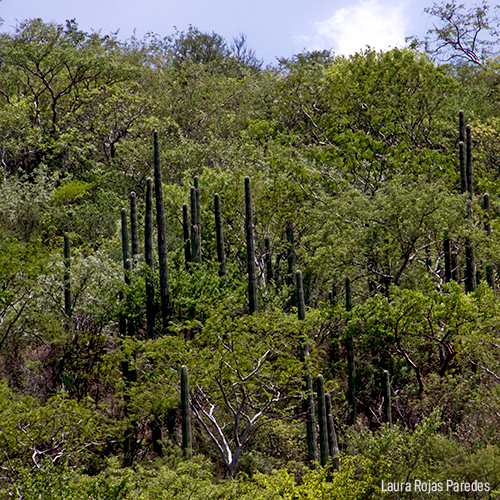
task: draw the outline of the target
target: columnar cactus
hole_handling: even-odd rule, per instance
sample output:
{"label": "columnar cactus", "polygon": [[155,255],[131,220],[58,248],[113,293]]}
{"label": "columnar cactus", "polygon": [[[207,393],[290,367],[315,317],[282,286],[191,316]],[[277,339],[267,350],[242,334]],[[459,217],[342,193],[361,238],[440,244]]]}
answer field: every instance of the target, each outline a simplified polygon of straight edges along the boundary
{"label": "columnar cactus", "polygon": [[467,189],[470,199],[473,195],[473,177],[472,154],[472,149],[471,126],[467,124],[466,129],[466,141],[465,145],[466,145],[465,163],[467,183]]}
{"label": "columnar cactus", "polygon": [[64,263],[65,267],[64,278],[64,301],[65,307],[66,325],[70,326],[69,325],[69,321],[72,315],[71,296],[70,265],[71,267],[70,243],[70,239],[68,233],[64,233]]}
{"label": "columnar cactus", "polygon": [[317,388],[318,410],[319,429],[320,451],[320,465],[325,466],[328,461],[329,455],[328,428],[325,396],[324,379],[322,375],[318,375],[316,380]]}
{"label": "columnar cactus", "polygon": [[192,458],[192,446],[191,431],[190,410],[189,393],[188,370],[184,364],[181,368],[181,403],[182,425],[182,449],[186,458]]}
{"label": "columnar cactus", "polygon": [[306,415],[306,429],[308,453],[308,461],[312,468],[317,461],[318,463],[317,440],[317,427],[316,422],[312,380],[310,374],[305,374],[304,379],[307,394],[303,405],[303,409]]}
{"label": "columnar cactus", "polygon": [[461,190],[461,194],[468,192],[467,177],[466,162],[465,143],[461,140],[459,143],[459,162],[460,168]]}
{"label": "columnar cactus", "polygon": [[258,311],[258,294],[256,274],[253,223],[252,209],[251,196],[250,181],[249,177],[245,177],[245,228],[247,248],[247,261],[248,283],[249,309],[250,315]]}
{"label": "columnar cactus", "polygon": [[150,340],[156,337],[156,328],[155,323],[156,319],[155,309],[154,272],[153,239],[153,182],[151,178],[147,178],[145,217],[145,237],[144,252],[145,262],[147,266],[146,283],[146,309],[147,335]]}
{"label": "columnar cactus", "polygon": [[331,396],[329,393],[325,393],[325,398],[328,432],[329,454],[330,457],[334,457],[332,463],[334,470],[339,470],[339,450],[337,437],[335,429],[333,417],[332,412],[332,405]]}
{"label": "columnar cactus", "polygon": [[196,189],[193,185],[190,192],[191,221],[191,262],[201,263],[201,253],[200,238],[198,222],[198,203]]}
{"label": "columnar cactus", "polygon": [[384,370],[383,377],[384,399],[384,420],[392,427],[392,406],[390,378],[390,373],[386,370]]}
{"label": "columnar cactus", "polygon": [[[355,392],[355,367],[354,358],[353,339],[351,334],[346,339],[346,344],[348,372],[348,403],[351,408],[350,420],[354,422],[356,418],[357,414]],[[351,287],[350,279],[346,278],[345,282],[346,294],[346,311],[350,312],[352,308]]]}
{"label": "columnar cactus", "polygon": [[465,142],[465,126],[466,128],[465,121],[465,115],[463,110],[462,110],[460,111],[459,112],[459,141]]}
{"label": "columnar cactus", "polygon": [[224,237],[222,220],[221,209],[221,205],[219,193],[215,193],[214,198],[214,208],[215,222],[216,232],[217,252],[217,256],[219,264],[219,276],[222,277],[226,275],[226,261],[224,243]]}
{"label": "columnar cactus", "polygon": [[191,261],[191,248],[190,233],[189,224],[188,207],[184,202],[182,211],[183,231],[184,250],[185,264],[187,270]]}
{"label": "columnar cactus", "polygon": [[158,238],[158,255],[159,265],[160,285],[161,307],[163,326],[165,332],[168,326],[170,312],[170,303],[169,280],[168,260],[166,230],[166,225],[162,184],[162,172],[161,168],[158,132],[154,131],[154,176],[156,207],[156,211]]}
{"label": "columnar cactus", "polygon": [[139,253],[139,246],[138,223],[136,197],[135,192],[132,192],[129,197],[130,201],[130,210],[131,232],[131,242],[132,260],[135,260]]}
{"label": "columnar cactus", "polygon": [[305,305],[303,285],[303,281],[302,272],[298,269],[295,274],[295,281],[296,289],[295,293],[297,301],[298,320],[302,320],[305,319]]}

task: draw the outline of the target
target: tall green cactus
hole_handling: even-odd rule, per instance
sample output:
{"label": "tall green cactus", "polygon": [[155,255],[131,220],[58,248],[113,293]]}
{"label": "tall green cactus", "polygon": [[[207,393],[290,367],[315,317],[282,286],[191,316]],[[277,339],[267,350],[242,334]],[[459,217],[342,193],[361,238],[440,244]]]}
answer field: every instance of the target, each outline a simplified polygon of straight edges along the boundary
{"label": "tall green cactus", "polygon": [[[130,276],[131,264],[129,252],[129,241],[126,209],[122,207],[121,214],[122,257],[125,276],[125,283],[130,286]],[[130,367],[129,360],[124,359],[121,363],[122,374],[127,390],[124,396],[124,407],[125,415],[128,415],[130,403],[130,397],[127,393],[131,383],[136,380],[136,371]],[[134,425],[131,425],[126,428],[124,435],[124,451],[123,466],[129,466],[132,464],[134,448],[134,435],[135,437]],[[120,333],[122,337],[134,335],[134,326],[131,320],[122,314],[120,317]],[[123,293],[120,291],[120,300],[123,300]]]}
{"label": "tall green cactus", "polygon": [[192,442],[191,429],[190,412],[189,393],[188,370],[184,364],[181,368],[181,403],[182,425],[182,449],[186,458],[191,459],[192,457]]}
{"label": "tall green cactus", "polygon": [[391,392],[390,375],[388,371],[384,369],[383,376],[384,400],[384,419],[392,428],[392,403]]}
{"label": "tall green cactus", "polygon": [[255,259],[255,252],[254,233],[252,209],[250,180],[249,177],[245,177],[245,229],[247,248],[247,262],[248,284],[249,308],[250,315],[258,311],[258,294]]}
{"label": "tall green cactus", "polygon": [[325,466],[328,461],[329,455],[328,429],[324,382],[322,374],[318,375],[316,380],[317,388],[318,410],[319,431],[320,451],[320,465]]}
{"label": "tall green cactus", "polygon": [[136,196],[135,192],[131,192],[129,197],[130,201],[130,211],[131,233],[131,242],[132,260],[135,260],[139,254],[139,245],[138,224],[137,207]]}
{"label": "tall green cactus", "polygon": [[224,242],[224,236],[222,218],[220,197],[218,193],[214,193],[214,208],[215,222],[216,232],[217,252],[217,256],[219,264],[219,276],[222,277],[226,275],[226,262]]}
{"label": "tall green cactus", "polygon": [[306,397],[303,403],[303,410],[306,416],[306,434],[307,438],[308,460],[310,466],[314,468],[314,464],[318,462],[317,437],[317,426],[316,421],[312,379],[310,375],[306,373],[304,377],[306,392]]}
{"label": "tall green cactus", "polygon": [[339,469],[340,461],[338,456],[339,454],[339,450],[338,443],[332,412],[332,406],[331,395],[326,392],[325,397],[326,410],[327,418],[328,434],[329,454],[330,457],[334,457],[332,464],[334,469],[338,471]]}
{"label": "tall green cactus", "polygon": [[[353,339],[351,333],[347,337],[345,342],[347,354],[348,374],[348,403],[351,408],[351,413],[349,418],[351,422],[355,422],[357,415],[355,385],[355,375],[356,377],[354,357]],[[349,312],[352,308],[351,285],[350,279],[346,278],[345,282],[346,296],[346,311]]]}
{"label": "tall green cactus", "polygon": [[147,266],[147,271],[145,283],[146,291],[146,308],[147,336],[150,340],[156,338],[156,317],[155,304],[154,277],[153,235],[153,182],[151,178],[147,178],[145,217],[145,235],[144,252],[145,262]]}
{"label": "tall green cactus", "polygon": [[467,191],[470,199],[473,195],[473,177],[472,154],[472,149],[471,126],[469,125],[466,126],[465,160],[465,164],[467,183]]}
{"label": "tall green cactus", "polygon": [[465,126],[466,128],[465,119],[465,115],[463,110],[460,110],[459,113],[459,141],[465,142]]}
{"label": "tall green cactus", "polygon": [[462,194],[468,192],[467,178],[466,161],[465,144],[462,140],[459,143],[459,161],[460,169],[461,191]]}
{"label": "tall green cactus", "polygon": [[65,267],[64,278],[64,301],[65,307],[66,325],[69,330],[70,320],[72,315],[71,296],[71,289],[70,270],[71,266],[70,243],[70,239],[68,233],[64,232],[64,263]]}
{"label": "tall green cactus", "polygon": [[186,269],[189,269],[189,264],[192,260],[191,255],[191,250],[190,231],[189,224],[188,207],[184,202],[182,210],[183,231],[184,251],[185,265]]}
{"label": "tall green cactus", "polygon": [[154,178],[156,205],[157,231],[158,233],[158,254],[160,282],[161,309],[163,325],[163,331],[166,332],[169,323],[170,315],[170,301],[169,280],[168,257],[167,249],[166,226],[162,184],[162,171],[161,167],[159,143],[158,132],[154,131]]}
{"label": "tall green cactus", "polygon": [[298,319],[303,321],[305,318],[305,302],[304,297],[303,280],[302,273],[299,269],[295,273],[295,293],[297,301],[297,305]]}
{"label": "tall green cactus", "polygon": [[199,214],[198,216],[199,208],[198,204],[199,200],[199,194],[197,197],[197,189],[192,185],[190,192],[191,220],[191,261],[197,263],[201,263],[201,252],[200,229],[198,224]]}

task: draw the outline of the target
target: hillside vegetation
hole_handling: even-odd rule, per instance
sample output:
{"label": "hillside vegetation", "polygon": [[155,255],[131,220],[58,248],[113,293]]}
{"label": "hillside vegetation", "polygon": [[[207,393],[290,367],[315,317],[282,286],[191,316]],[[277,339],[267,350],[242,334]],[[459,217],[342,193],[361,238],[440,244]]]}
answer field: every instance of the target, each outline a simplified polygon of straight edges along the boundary
{"label": "hillside vegetation", "polygon": [[[163,38],[157,35],[121,42],[116,36],[82,32],[73,20],[62,26],[37,19],[21,23],[13,34],[0,34],[0,496],[21,499],[296,499],[433,498],[427,492],[395,493],[384,491],[382,482],[478,482],[500,491],[500,202],[500,107],[498,60],[437,65],[427,54],[409,48],[378,52],[369,49],[345,58],[326,51],[303,53],[265,68],[241,37],[230,43],[215,33],[203,33],[194,28]],[[452,488],[435,498],[495,498],[484,491],[458,492]]]}

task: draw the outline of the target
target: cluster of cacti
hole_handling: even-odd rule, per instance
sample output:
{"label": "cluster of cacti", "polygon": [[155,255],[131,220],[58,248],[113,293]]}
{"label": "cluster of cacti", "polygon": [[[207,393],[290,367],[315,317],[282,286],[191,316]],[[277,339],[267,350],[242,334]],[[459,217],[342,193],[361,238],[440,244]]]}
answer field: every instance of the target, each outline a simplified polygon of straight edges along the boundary
{"label": "cluster of cacti", "polygon": [[320,465],[325,466],[330,458],[334,457],[332,465],[335,470],[339,470],[339,451],[337,437],[332,412],[331,398],[330,394],[325,392],[324,378],[320,373],[316,380],[317,388],[318,410],[319,435],[320,443]]}
{"label": "cluster of cacti", "polygon": [[245,229],[247,248],[247,262],[248,284],[249,310],[250,315],[258,311],[258,294],[255,259],[255,252],[254,233],[252,209],[250,181],[249,177],[245,177]]}
{"label": "cluster of cacti", "polygon": [[[459,111],[459,155],[461,182],[461,193],[468,193],[468,198],[466,208],[467,217],[472,221],[473,217],[472,209],[473,187],[472,147],[472,140],[471,125],[465,125],[465,120],[464,111]],[[477,282],[474,247],[469,237],[465,238],[465,290],[470,293],[476,289]]]}
{"label": "cluster of cacti", "polygon": [[[306,423],[308,460],[311,464],[318,461],[323,467],[331,457],[338,455],[339,451],[332,414],[331,395],[326,393],[322,374],[316,378],[318,417],[316,422],[313,380],[306,370],[303,377],[306,394],[303,404]],[[163,334],[167,331],[171,313],[170,307],[168,257],[166,239],[166,230],[158,133],[154,132],[154,182],[158,238],[158,254]],[[147,336],[150,340],[156,337],[156,312],[154,282],[153,233],[153,180],[148,178],[146,191],[144,256],[146,265],[146,310]],[[187,270],[192,263],[202,264],[201,221],[201,198],[198,176],[190,190],[190,219],[188,203],[182,205],[182,223],[185,261]],[[245,177],[245,230],[247,254],[248,300],[250,314],[258,312],[258,289],[250,179]],[[139,253],[139,243],[136,194],[130,193],[130,241],[128,229],[126,208],[121,211],[122,257],[126,284],[131,284],[132,265]],[[465,124],[464,113],[459,113],[459,152],[461,191],[468,194],[467,215],[472,221],[473,176],[471,126]],[[292,222],[286,222],[288,279],[295,277],[294,297],[299,321],[306,319],[303,278],[301,271],[294,272],[296,257],[294,230]],[[191,458],[192,452],[188,375],[187,366],[182,366],[180,374],[181,382],[182,448],[186,457]],[[350,332],[345,338],[345,347],[347,358],[347,401],[350,409],[349,422],[354,423],[357,417],[353,336]],[[227,274],[220,194],[216,193],[214,199],[215,234],[220,278]],[[459,279],[457,255],[454,242],[445,234],[444,241],[444,277],[446,282]],[[465,240],[465,287],[468,292],[476,289],[476,276],[474,250],[471,240],[468,236]],[[65,273],[64,278],[64,294],[65,314],[69,321],[72,314],[70,280],[70,239],[65,233],[64,240]],[[386,369],[383,373],[383,403],[384,421],[392,425],[390,374]],[[274,279],[269,236],[266,235],[264,262],[266,282],[270,282]],[[486,193],[483,197],[483,208],[486,215],[484,229],[491,237],[490,212],[490,197]],[[123,336],[135,334],[133,322],[123,316],[120,321],[120,332]],[[352,308],[351,279],[345,278],[345,309],[348,313]],[[135,372],[130,369],[129,361],[123,361],[122,366],[124,380],[128,386],[135,377]],[[300,358],[305,362],[309,353],[309,346],[306,340],[300,347]],[[493,266],[486,266],[486,277],[492,288],[494,284]],[[337,289],[333,283],[329,296],[329,303],[335,305],[337,298]],[[161,428],[158,423],[152,427],[157,439],[161,440]],[[126,448],[131,448],[130,435],[126,435]],[[332,465],[338,469],[340,460],[336,457]],[[125,412],[128,412],[128,400],[125,396]]]}

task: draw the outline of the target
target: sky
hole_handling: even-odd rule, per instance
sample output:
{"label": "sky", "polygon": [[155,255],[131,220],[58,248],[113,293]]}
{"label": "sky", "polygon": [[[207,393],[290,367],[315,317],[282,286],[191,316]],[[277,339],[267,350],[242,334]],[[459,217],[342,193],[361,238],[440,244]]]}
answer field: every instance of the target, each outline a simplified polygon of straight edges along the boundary
{"label": "sky", "polygon": [[205,32],[216,32],[230,42],[241,33],[247,35],[247,44],[265,64],[275,64],[278,58],[291,56],[306,51],[330,49],[337,54],[349,55],[369,46],[377,50],[384,50],[405,45],[405,37],[413,35],[423,36],[433,23],[430,17],[424,13],[424,7],[432,6],[433,0],[356,0],[349,2],[345,0],[127,0],[0,0],[0,16],[4,21],[0,30],[12,33],[18,23],[26,19],[40,17],[46,22],[52,21],[62,24],[68,19],[76,19],[80,29],[99,31],[104,35],[119,30],[119,38],[125,40],[134,34],[141,39],[148,31],[165,36],[173,34],[176,30],[185,30],[191,25]]}

